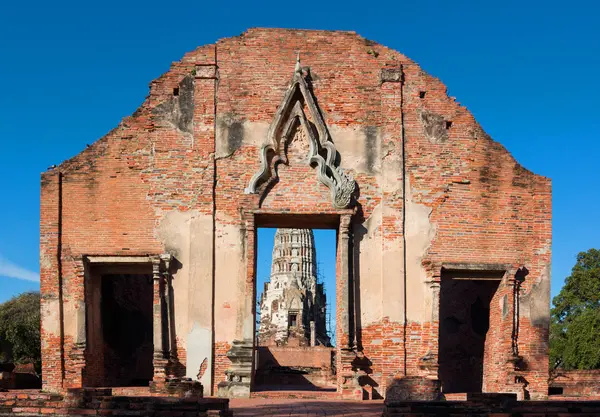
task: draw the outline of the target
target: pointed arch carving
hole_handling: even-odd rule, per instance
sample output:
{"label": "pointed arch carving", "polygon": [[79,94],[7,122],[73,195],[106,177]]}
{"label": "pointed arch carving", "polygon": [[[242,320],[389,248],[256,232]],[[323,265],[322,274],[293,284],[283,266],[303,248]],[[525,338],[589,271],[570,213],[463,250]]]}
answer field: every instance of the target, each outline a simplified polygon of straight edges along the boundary
{"label": "pointed arch carving", "polygon": [[[256,194],[260,185],[267,181],[272,176],[277,177],[276,165],[280,162],[287,162],[285,144],[291,139],[297,129],[302,129],[309,141],[309,150],[306,161],[308,165],[316,167],[316,174],[320,182],[327,186],[330,191],[333,206],[338,209],[347,208],[351,205],[356,187],[356,183],[352,176],[344,172],[339,163],[338,153],[334,144],[331,139],[318,107],[314,96],[306,80],[298,57],[292,82],[283,99],[268,130],[266,141],[259,150],[260,164],[259,170],[254,174],[245,190],[246,194]],[[305,112],[305,106],[310,115],[310,121]]]}

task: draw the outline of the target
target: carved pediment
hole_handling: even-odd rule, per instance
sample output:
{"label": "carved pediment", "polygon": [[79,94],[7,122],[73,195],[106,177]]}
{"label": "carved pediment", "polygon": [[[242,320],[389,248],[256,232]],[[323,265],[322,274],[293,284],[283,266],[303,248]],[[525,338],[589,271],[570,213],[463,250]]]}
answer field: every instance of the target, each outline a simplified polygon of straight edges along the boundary
{"label": "carved pediment", "polygon": [[[248,195],[258,193],[258,188],[272,177],[277,177],[276,165],[280,162],[287,162],[286,145],[293,137],[298,129],[302,130],[309,143],[308,152],[306,159],[307,164],[316,168],[316,172],[318,180],[330,189],[333,207],[340,209],[347,208],[351,205],[356,186],[355,182],[351,175],[345,173],[339,164],[338,154],[334,144],[331,139],[312,92],[306,80],[298,57],[292,82],[285,95],[283,100],[276,113],[267,135],[266,141],[259,150],[261,165],[259,171],[255,173],[245,191]],[[306,112],[310,115],[308,119]]]}

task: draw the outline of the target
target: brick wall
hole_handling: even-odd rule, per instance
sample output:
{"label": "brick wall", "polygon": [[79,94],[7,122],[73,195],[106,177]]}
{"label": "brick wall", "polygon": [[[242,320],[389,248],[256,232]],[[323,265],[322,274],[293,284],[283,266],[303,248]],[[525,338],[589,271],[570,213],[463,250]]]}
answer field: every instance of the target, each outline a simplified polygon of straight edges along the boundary
{"label": "brick wall", "polygon": [[279,347],[275,346],[266,347],[262,346],[258,348],[258,369],[269,362],[276,366],[306,367],[321,368],[331,368],[332,348],[319,346],[313,347],[289,347],[283,346]]}
{"label": "brick wall", "polygon": [[600,400],[600,370],[573,370],[567,371],[561,370],[559,371],[554,371],[551,375],[549,386],[554,389],[562,389],[562,393],[555,392],[550,398],[563,397],[579,397],[583,399],[591,399]]}
{"label": "brick wall", "polygon": [[[173,278],[177,339],[183,342],[195,322],[214,334],[212,386],[223,380],[228,361],[225,354],[232,341],[252,333],[246,317],[252,309],[255,241],[252,216],[267,212],[272,216],[341,214],[333,208],[327,187],[319,183],[314,169],[301,164],[302,158],[278,165],[279,181],[259,189],[258,196],[243,193],[260,164],[259,150],[292,77],[296,52],[301,51],[302,64],[310,66],[311,84],[325,123],[340,154],[341,166],[356,179],[359,189],[351,230],[363,240],[355,245],[355,275],[360,303],[355,320],[374,383],[383,393],[387,378],[399,374],[422,374],[422,359],[438,353],[435,284],[444,263],[487,264],[526,265],[531,272],[523,286],[520,348],[528,367],[522,372],[532,393],[545,396],[547,379],[547,306],[541,308],[548,297],[551,231],[551,193],[549,180],[535,175],[520,166],[503,147],[489,138],[466,109],[447,96],[445,86],[403,55],[349,32],[252,29],[240,36],[224,39],[189,53],[151,84],[148,98],[135,113],[80,154],[42,175],[41,244],[42,332],[45,388],[56,390],[83,383],[77,355],[71,355],[78,325],[72,319],[84,301],[82,259],[84,255],[141,255],[173,252],[183,265]],[[510,356],[510,327],[502,321],[489,372],[504,375],[490,390],[514,390],[505,362]],[[383,69],[404,75],[395,79],[382,80]],[[211,225],[201,232],[192,225],[206,219]],[[183,367],[190,352],[178,354]],[[346,336],[338,329],[338,346]],[[177,240],[189,235],[187,243]]]}
{"label": "brick wall", "polygon": [[75,390],[62,395],[34,392],[16,392],[0,393],[0,416],[43,416],[47,415],[60,416],[98,416],[113,415],[144,416],[151,415],[155,416],[192,415],[205,417],[212,416],[232,417],[228,401],[224,399],[194,397],[186,398],[168,398],[151,396],[146,393],[132,392],[133,397],[125,396],[112,396],[110,390],[100,390],[96,392],[83,392]]}
{"label": "brick wall", "polygon": [[225,372],[231,365],[231,361],[226,355],[227,351],[231,350],[231,345],[227,343],[215,343],[214,350],[214,369],[213,388],[213,394],[217,394],[217,389],[218,383],[226,380],[225,376]]}

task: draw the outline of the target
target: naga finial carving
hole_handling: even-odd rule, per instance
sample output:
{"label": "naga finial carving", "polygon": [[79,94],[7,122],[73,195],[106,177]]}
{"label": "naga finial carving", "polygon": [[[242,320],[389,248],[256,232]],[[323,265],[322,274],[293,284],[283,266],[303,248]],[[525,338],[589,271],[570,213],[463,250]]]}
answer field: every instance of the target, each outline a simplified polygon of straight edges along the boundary
{"label": "naga finial carving", "polygon": [[350,174],[346,174],[339,165],[338,167],[334,169],[337,179],[335,185],[334,184],[335,191],[333,192],[334,206],[338,208],[345,208],[349,206],[351,202],[356,187],[356,183],[354,179]]}
{"label": "naga finial carving", "polygon": [[[266,141],[259,150],[261,165],[259,171],[255,173],[244,192],[248,194],[258,193],[258,186],[269,178],[271,171],[276,174],[274,163],[280,159],[280,155],[284,152],[286,141],[290,140],[296,127],[303,129],[309,139],[310,147],[306,162],[310,165],[316,165],[318,179],[330,189],[333,207],[340,209],[347,208],[351,205],[356,187],[356,183],[352,176],[344,172],[342,168],[336,163],[337,157],[337,151],[334,144],[330,139],[328,131],[316,104],[315,98],[304,77],[298,53],[292,82],[285,95],[283,100],[276,113],[268,132]],[[311,117],[311,121],[306,117],[305,106]],[[303,98],[303,102],[298,95],[298,90]]]}

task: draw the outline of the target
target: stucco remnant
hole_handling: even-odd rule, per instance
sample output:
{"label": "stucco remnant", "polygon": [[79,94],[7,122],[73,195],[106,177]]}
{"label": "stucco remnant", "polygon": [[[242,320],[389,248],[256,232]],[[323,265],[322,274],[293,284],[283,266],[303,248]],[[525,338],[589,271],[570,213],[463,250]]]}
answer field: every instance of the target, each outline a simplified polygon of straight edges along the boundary
{"label": "stucco remnant", "polygon": [[434,144],[447,142],[448,138],[447,126],[446,121],[442,115],[435,113],[427,111],[421,111],[420,114],[420,120],[423,126],[425,136]]}
{"label": "stucco remnant", "polygon": [[201,376],[200,371],[204,365],[207,369],[212,369],[212,337],[210,328],[202,328],[196,321],[186,338],[186,351],[188,358],[186,366],[186,377],[194,379],[200,378],[202,385],[206,387],[211,387],[212,381],[209,372],[204,372]]}

